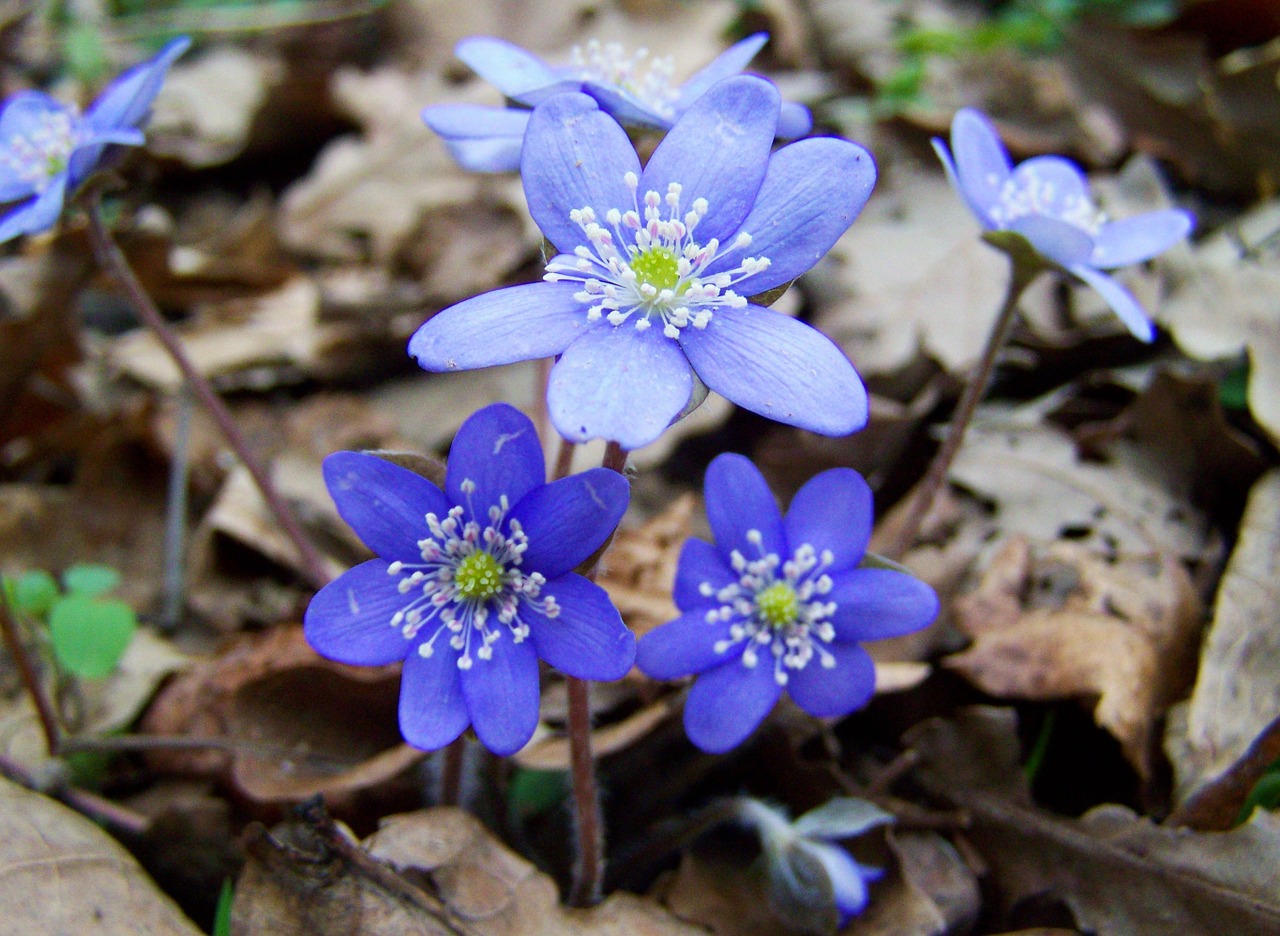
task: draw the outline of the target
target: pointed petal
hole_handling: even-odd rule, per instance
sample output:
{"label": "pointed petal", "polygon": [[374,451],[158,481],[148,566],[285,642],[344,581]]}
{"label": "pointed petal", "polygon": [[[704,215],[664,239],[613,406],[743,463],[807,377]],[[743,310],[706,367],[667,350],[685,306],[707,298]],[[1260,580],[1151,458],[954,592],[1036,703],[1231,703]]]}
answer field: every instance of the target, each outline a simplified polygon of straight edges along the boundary
{"label": "pointed petal", "polygon": [[648,632],[641,637],[637,647],[636,664],[650,679],[669,680],[697,674],[721,665],[738,665],[743,649],[742,643],[718,652],[716,646],[718,642],[730,640],[730,628],[736,621],[706,621],[706,610],[690,611]]}
{"label": "pointed petal", "polygon": [[1008,229],[1024,236],[1043,257],[1065,268],[1086,262],[1093,251],[1093,239],[1088,233],[1072,224],[1058,219],[1040,215],[1030,215],[1017,219],[1008,225]]}
{"label": "pointed petal", "polygon": [[707,582],[715,591],[737,582],[737,577],[723,559],[715,546],[700,539],[690,538],[684,543],[679,557],[673,596],[677,607],[683,611],[698,609],[704,610],[716,603],[714,597],[706,596],[701,593],[701,585]]}
{"label": "pointed petal", "polygon": [[455,55],[481,77],[501,90],[505,96],[518,99],[525,95],[558,82],[561,78],[552,67],[525,49],[498,38],[478,36],[462,40],[455,47]]}
{"label": "pointed petal", "polygon": [[600,438],[618,442],[627,451],[655,441],[689,401],[693,386],[689,364],[677,342],[664,336],[660,326],[639,331],[633,326],[634,316],[618,327],[602,321],[571,344],[551,372],[547,400],[552,422],[561,435],[574,443]]}
{"label": "pointed petal", "polygon": [[738,266],[744,256],[769,258],[770,266],[760,273],[742,280],[733,290],[742,296],[756,295],[790,281],[813,267],[848,229],[865,204],[876,181],[876,169],[870,154],[860,146],[832,136],[803,140],[779,149],[771,158],[756,201],[740,230],[751,235],[752,241],[745,249],[731,251],[707,269],[712,273]]}
{"label": "pointed petal", "polygon": [[835,468],[818,474],[803,485],[793,498],[784,521],[788,543],[793,551],[807,543],[820,555],[828,549],[834,554],[834,562],[826,571],[831,574],[853,567],[861,561],[871,534],[874,504],[871,490],[862,475],[853,469]]}
{"label": "pointed petal", "polygon": [[594,468],[585,472],[561,479],[534,489],[513,507],[510,518],[520,523],[528,539],[528,547],[522,558],[522,568],[539,572],[550,580],[571,571],[603,545],[616,528],[628,505],[630,491],[628,482],[620,473],[604,468]]}
{"label": "pointed petal", "polygon": [[868,405],[865,387],[850,362],[831,340],[806,324],[766,308],[750,305],[742,309],[721,308],[705,329],[682,328],[679,341],[695,371],[708,387],[740,406],[774,420],[830,436],[846,435],[866,425]]}
{"label": "pointed petal", "polygon": [[819,653],[802,669],[789,671],[788,689],[792,698],[804,711],[816,717],[837,717],[846,715],[865,706],[872,696],[875,684],[874,664],[866,651],[856,644],[834,644],[826,645],[825,652],[835,659],[835,667],[822,666]]}
{"label": "pointed petal", "polygon": [[721,754],[741,744],[759,725],[773,708],[781,694],[781,687],[775,682],[771,660],[762,659],[755,667],[748,668],[738,659],[734,659],[699,676],[691,689],[685,706],[684,723],[690,741],[706,753]]}
{"label": "pointed petal", "polygon": [[437,652],[426,658],[415,652],[405,659],[399,705],[399,723],[401,732],[408,744],[423,750],[437,750],[453,742],[466,728],[471,721],[463,695],[456,654],[444,641],[437,641]]}
{"label": "pointed petal", "polygon": [[592,81],[584,81],[581,90],[598,102],[601,109],[622,125],[663,129],[668,128],[672,121],[665,116],[616,85]]}
{"label": "pointed petal", "polygon": [[[492,645],[493,654],[490,660],[475,659],[471,667],[460,672],[463,696],[477,737],[496,756],[507,756],[521,749],[531,738],[539,720],[539,690],[538,657],[530,640],[516,644],[508,631]],[[476,641],[479,633],[473,633],[472,640]]]}
{"label": "pointed petal", "polygon": [[833,576],[833,589],[824,599],[837,605],[832,619],[837,643],[885,639],[915,632],[929,625],[938,616],[939,598],[930,586],[908,574],[892,570],[873,568],[859,568]]}
{"label": "pointed petal", "polygon": [[63,210],[67,179],[64,173],[52,181],[48,188],[38,196],[12,210],[0,220],[0,244],[20,235],[36,233],[47,230],[56,224]]}
{"label": "pointed petal", "polygon": [[124,72],[108,85],[85,113],[84,118],[86,124],[99,131],[125,127],[139,127],[149,115],[153,101],[159,92],[169,69],[173,62],[188,50],[191,44],[190,37],[177,37],[167,43],[155,57]]}
{"label": "pointed petal", "polygon": [[429,533],[425,517],[430,512],[442,518],[451,505],[443,493],[431,482],[412,471],[373,455],[354,452],[336,452],[324,458],[323,472],[327,487],[342,518],[371,550],[388,562],[396,560],[415,562],[422,560],[417,542]]}
{"label": "pointed petal", "polygon": [[[475,412],[461,426],[452,443],[446,467],[445,493],[450,503],[467,506],[472,517],[485,525],[489,508],[499,504],[501,496],[506,495],[510,508],[546,481],[545,463],[540,441],[532,421],[517,409],[505,403],[496,403]],[[474,490],[469,493],[463,489],[464,480],[474,483]]]}
{"label": "pointed petal", "polygon": [[1155,332],[1154,327],[1146,312],[1128,290],[1112,277],[1082,264],[1070,266],[1069,271],[1088,284],[1100,294],[1134,337],[1141,341],[1150,342],[1154,339]]}
{"label": "pointed petal", "polygon": [[[770,553],[778,554],[784,559],[790,558],[781,515],[773,495],[759,471],[747,457],[735,453],[725,453],[716,457],[708,467],[704,483],[705,507],[708,521],[721,556],[728,562],[734,549],[750,562]],[[747,535],[753,530],[759,532],[761,541],[757,546]]]}
{"label": "pointed petal", "polygon": [[721,53],[710,63],[687,79],[680,88],[680,98],[676,108],[683,110],[704,94],[717,82],[742,72],[769,40],[769,33],[760,32],[744,38]]}
{"label": "pointed petal", "polygon": [[531,114],[529,110],[463,105],[439,105],[425,108],[422,112],[424,123],[441,137],[456,162],[469,171],[494,173],[519,170],[524,134]]}
{"label": "pointed petal", "polygon": [[422,325],[409,340],[408,351],[425,370],[437,372],[480,368],[557,355],[589,327],[584,306],[572,297],[579,287],[572,282],[525,284],[487,292],[442,310]]}
{"label": "pointed petal", "polygon": [[563,673],[576,678],[611,682],[625,676],[635,662],[636,640],[603,589],[582,577],[571,573],[545,583],[543,594],[554,596],[561,611],[555,619],[524,609],[520,615],[530,625],[530,636],[539,657]]}
{"label": "pointed petal", "polygon": [[568,217],[572,210],[590,206],[602,220],[610,208],[631,209],[634,197],[623,181],[626,172],[640,173],[639,160],[624,130],[589,97],[580,93],[554,96],[536,108],[526,130],[521,162],[521,174],[530,213],[545,236],[563,253],[572,253],[575,246],[587,243],[583,230]]}
{"label": "pointed petal", "polygon": [[821,863],[831,882],[836,905],[840,915],[841,925],[864,910],[868,902],[867,879],[863,867],[838,845],[809,841],[803,844]]}
{"label": "pointed petal", "polygon": [[411,600],[397,590],[398,578],[387,574],[388,562],[374,559],[354,567],[321,589],[312,599],[304,615],[304,635],[313,649],[327,659],[350,665],[377,666],[397,662],[405,658],[413,646],[391,622],[391,617]]}
{"label": "pointed petal", "polygon": [[805,106],[795,102],[784,101],[782,104],[776,134],[778,138],[784,140],[797,139],[809,133],[813,127],[813,119],[810,110]]}
{"label": "pointed petal", "polygon": [[682,185],[681,209],[686,212],[698,197],[707,199],[710,210],[697,226],[695,239],[704,246],[712,237],[728,242],[749,213],[763,179],[775,133],[779,109],[779,95],[774,85],[762,79],[743,75],[721,81],[696,100],[680,118],[660,144],[649,161],[640,180],[639,197],[652,190],[665,197],[670,182]]}
{"label": "pointed petal", "polygon": [[1093,253],[1089,260],[1089,266],[1104,269],[1110,269],[1151,259],[1187,237],[1194,226],[1194,219],[1188,212],[1170,208],[1104,224],[1094,239]]}
{"label": "pointed petal", "polygon": [[954,116],[951,128],[951,147],[958,189],[979,219],[989,219],[992,208],[998,203],[1001,190],[1012,172],[1012,162],[991,121],[981,112],[971,108],[962,108]]}

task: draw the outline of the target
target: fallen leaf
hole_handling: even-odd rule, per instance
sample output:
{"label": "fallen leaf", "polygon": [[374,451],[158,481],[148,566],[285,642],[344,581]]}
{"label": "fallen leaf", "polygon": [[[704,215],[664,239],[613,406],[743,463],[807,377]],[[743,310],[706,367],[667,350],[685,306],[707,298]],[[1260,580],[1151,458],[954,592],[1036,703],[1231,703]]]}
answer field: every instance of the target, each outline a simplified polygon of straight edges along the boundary
{"label": "fallen leaf", "polygon": [[603,559],[596,580],[608,593],[629,628],[639,637],[656,627],[675,619],[679,613],[671,596],[679,554],[686,540],[692,536],[691,519],[696,503],[693,494],[684,494],[644,524],[635,528],[624,527],[618,531]]}

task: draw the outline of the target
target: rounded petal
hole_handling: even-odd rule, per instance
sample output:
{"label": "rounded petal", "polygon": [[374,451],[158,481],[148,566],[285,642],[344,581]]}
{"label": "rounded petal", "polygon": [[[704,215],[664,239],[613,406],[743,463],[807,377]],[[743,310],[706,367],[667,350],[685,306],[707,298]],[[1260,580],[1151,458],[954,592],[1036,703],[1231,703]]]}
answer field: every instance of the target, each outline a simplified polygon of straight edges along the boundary
{"label": "rounded petal", "polygon": [[721,754],[741,744],[759,725],[775,705],[782,691],[775,679],[770,660],[763,660],[754,667],[747,667],[737,658],[699,675],[690,691],[684,711],[684,725],[690,741],[706,753]]}
{"label": "rounded petal", "polygon": [[554,596],[561,610],[555,619],[526,609],[520,613],[530,628],[530,637],[539,657],[563,673],[576,678],[611,682],[625,676],[635,662],[637,642],[604,590],[581,576],[571,573],[545,583],[542,594]]}
{"label": "rounded petal", "polygon": [[844,436],[865,426],[868,414],[868,400],[862,381],[847,358],[828,338],[806,324],[769,309],[750,304],[742,309],[721,308],[705,329],[682,328],[679,339],[691,365],[706,385],[738,405],[776,421],[832,436]]}
{"label": "rounded petal", "polygon": [[[715,457],[708,467],[704,483],[705,506],[708,522],[715,537],[717,550],[727,563],[735,550],[750,562],[768,554],[778,554],[784,559],[790,559],[782,518],[773,495],[760,472],[747,457],[735,453],[725,453]],[[752,542],[751,531],[759,532],[760,543]]]}
{"label": "rounded petal", "polygon": [[304,615],[304,635],[313,649],[325,658],[349,665],[376,666],[397,662],[405,658],[413,646],[391,622],[392,616],[411,600],[397,590],[398,578],[387,574],[388,563],[381,560],[369,560],[349,570],[321,589],[312,599]]}
{"label": "rounded petal", "polygon": [[981,112],[971,108],[963,108],[954,115],[951,127],[951,154],[954,158],[955,178],[959,191],[980,219],[988,219],[992,208],[998,203],[1001,190],[1012,172],[1012,162],[991,121]]}
{"label": "rounded petal", "polygon": [[875,872],[860,865],[842,847],[822,842],[807,841],[804,845],[821,863],[831,883],[842,926],[852,917],[861,913],[868,901],[867,881],[879,876]]}
{"label": "rounded petal", "polygon": [[455,55],[480,76],[501,90],[505,96],[517,99],[550,85],[558,83],[560,79],[556,71],[541,59],[521,47],[497,38],[478,36],[462,40],[455,47]]}
{"label": "rounded petal", "polygon": [[471,722],[463,695],[456,654],[443,639],[437,642],[438,651],[425,658],[415,651],[406,658],[403,670],[399,706],[399,723],[401,732],[408,744],[423,750],[437,750],[455,741]]}
{"label": "rounded petal", "polygon": [[1039,212],[1052,217],[1068,216],[1092,205],[1087,180],[1078,166],[1064,157],[1051,155],[1033,157],[1019,164],[1012,173],[1014,188],[1027,193],[1030,201],[1037,205]]}
{"label": "rounded petal", "polygon": [[37,233],[53,227],[57,222],[63,209],[66,191],[67,177],[63,174],[54,179],[46,190],[35,198],[16,207],[0,220],[0,244],[23,234]]}
{"label": "rounded petal", "polygon": [[451,505],[443,493],[431,482],[412,471],[370,454],[353,452],[336,452],[324,458],[323,472],[327,487],[342,518],[371,550],[387,561],[419,562],[421,557],[417,542],[429,533],[425,517],[430,512],[442,518]]}
{"label": "rounded petal", "polygon": [[1093,238],[1086,231],[1068,222],[1041,215],[1029,215],[1017,219],[1008,225],[1008,229],[1022,235],[1045,258],[1065,268],[1086,262],[1093,251]]}
{"label": "rounded petal", "polygon": [[764,271],[741,281],[733,289],[741,295],[756,295],[791,281],[814,266],[845,232],[866,204],[876,180],[876,167],[869,153],[858,145],[832,136],[802,140],[784,147],[772,156],[753,208],[740,227],[753,238],[745,249],[732,251],[707,269],[713,273],[736,266],[744,256],[767,257],[771,264]]}
{"label": "rounded petal", "polygon": [[595,100],[584,94],[556,95],[534,109],[526,131],[521,161],[521,173],[529,212],[545,236],[563,253],[572,253],[576,246],[587,243],[581,227],[570,220],[570,211],[590,206],[603,219],[609,209],[630,210],[635,198],[623,180],[627,172],[640,173],[640,163],[627,135],[618,123],[601,110]]}
{"label": "rounded petal", "polygon": [[762,79],[744,75],[722,80],[700,97],[682,114],[650,159],[640,180],[639,196],[651,190],[665,196],[671,183],[682,185],[681,210],[686,212],[698,197],[707,199],[709,211],[697,226],[694,238],[704,246],[713,237],[726,242],[735,234],[750,211],[763,180],[777,125],[780,98],[774,85]]}
{"label": "rounded petal", "polygon": [[870,656],[859,645],[834,643],[826,646],[823,651],[835,660],[835,665],[829,668],[821,664],[821,654],[816,654],[802,670],[789,670],[788,689],[792,698],[804,711],[816,717],[840,717],[864,707],[873,695],[875,684],[875,668]]}
{"label": "rounded petal", "polygon": [[[539,690],[538,657],[530,641],[515,642],[506,630],[491,647],[493,654],[490,660],[474,659],[471,668],[460,671],[463,695],[472,725],[479,740],[495,755],[507,756],[521,749],[531,738],[539,720]],[[473,633],[472,640],[476,642],[478,634]]]}
{"label": "rounded petal", "polygon": [[679,557],[673,595],[677,607],[683,611],[698,609],[704,610],[716,603],[714,597],[703,595],[701,589],[704,583],[716,590],[737,582],[737,576],[727,564],[715,546],[700,539],[690,538],[684,543]]}
{"label": "rounded petal", "polygon": [[539,572],[550,580],[570,572],[589,557],[609,539],[628,506],[630,490],[627,480],[614,470],[595,467],[585,472],[561,479],[534,489],[512,508],[511,519],[520,523],[528,539],[528,547],[522,558],[522,568]]}
{"label": "rounded petal", "polygon": [[833,553],[834,562],[826,571],[830,574],[851,568],[861,561],[871,534],[874,506],[872,492],[861,474],[850,468],[838,468],[825,471],[813,477],[800,488],[790,504],[784,523],[788,543],[793,551],[803,544],[810,544],[820,556],[827,549]]}
{"label": "rounded petal", "polygon": [[143,123],[149,115],[152,103],[160,90],[169,68],[191,45],[190,37],[177,37],[167,43],[155,57],[124,72],[108,85],[85,113],[84,118],[86,124],[98,131],[124,127],[136,127]]}
{"label": "rounded petal", "polygon": [[[74,122],[77,118],[75,110],[68,105],[41,92],[23,90],[10,97],[0,112],[0,152],[11,155],[16,145],[45,130],[51,114],[64,113]],[[3,157],[0,161],[0,204],[15,201],[35,194],[35,189],[31,181],[18,173],[15,163],[20,165],[22,161]]]}
{"label": "rounded petal", "polygon": [[859,568],[833,576],[833,589],[824,599],[837,605],[831,622],[835,630],[835,640],[840,643],[884,639],[915,632],[931,624],[939,612],[939,598],[930,586],[911,575],[893,570],[874,568]]}
{"label": "rounded petal", "polygon": [[661,326],[638,332],[632,318],[617,327],[603,323],[587,331],[571,344],[551,371],[547,400],[550,418],[561,435],[574,443],[600,438],[618,442],[627,451],[653,442],[684,409],[693,391],[691,368],[679,344],[663,335]]}
{"label": "rounded petal", "polygon": [[722,651],[715,650],[717,642],[730,640],[730,629],[734,621],[707,621],[703,610],[691,611],[644,634],[637,643],[636,664],[649,677],[660,680],[670,680],[700,673],[721,665],[728,665],[740,660],[744,647],[741,643]]}
{"label": "rounded petal", "polygon": [[812,115],[809,109],[803,105],[795,102],[784,101],[782,104],[776,134],[779,139],[797,139],[809,133],[813,127]]}
{"label": "rounded petal", "polygon": [[[461,426],[452,443],[446,466],[445,493],[451,504],[468,506],[470,515],[484,524],[490,507],[497,505],[504,494],[510,507],[518,503],[528,494],[545,483],[545,461],[536,429],[530,419],[514,407],[504,403],[496,403],[475,412]],[[475,487],[469,492],[463,489],[463,483],[470,481]]]}
{"label": "rounded petal", "polygon": [[493,173],[519,170],[524,135],[531,114],[529,110],[463,105],[438,105],[424,108],[422,115],[423,122],[441,137],[456,162],[468,171]]}
{"label": "rounded petal", "polygon": [[663,129],[671,126],[671,120],[631,94],[615,85],[588,80],[582,83],[582,92],[595,99],[601,108],[622,125]]}
{"label": "rounded petal", "polygon": [[472,369],[554,356],[563,352],[575,339],[589,328],[584,307],[572,296],[579,286],[573,283],[532,283],[486,292],[440,311],[421,326],[410,339],[408,351],[425,370],[437,372]]}
{"label": "rounded petal", "polygon": [[769,40],[769,33],[759,32],[742,39],[721,53],[710,63],[687,79],[681,86],[678,109],[685,109],[709,90],[711,86],[722,80],[742,72]]}
{"label": "rounded petal", "polygon": [[1170,208],[1104,224],[1094,239],[1093,253],[1089,259],[1089,265],[1096,268],[1109,269],[1149,260],[1186,238],[1194,227],[1194,219],[1187,211]]}
{"label": "rounded petal", "polygon": [[1150,342],[1154,339],[1155,331],[1151,321],[1142,307],[1127,289],[1112,277],[1084,265],[1080,264],[1069,267],[1070,272],[1085,282],[1100,294],[1135,338],[1145,342]]}

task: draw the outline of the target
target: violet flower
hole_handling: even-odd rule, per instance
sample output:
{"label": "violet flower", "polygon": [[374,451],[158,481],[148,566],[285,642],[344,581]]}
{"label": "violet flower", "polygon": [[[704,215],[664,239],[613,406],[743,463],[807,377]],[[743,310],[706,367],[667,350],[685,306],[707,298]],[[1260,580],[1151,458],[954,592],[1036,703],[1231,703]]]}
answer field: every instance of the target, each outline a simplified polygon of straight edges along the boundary
{"label": "violet flower", "polygon": [[328,659],[354,665],[382,665],[404,660],[399,710],[401,734],[414,746],[432,751],[451,743],[470,723],[481,742],[498,756],[521,749],[534,733],[539,711],[539,658],[578,679],[619,680],[633,664],[635,641],[603,589],[571,571],[605,542],[628,505],[628,485],[619,473],[599,467],[546,485],[542,450],[532,421],[507,404],[494,404],[471,415],[458,432],[449,457],[444,491],[415,473],[369,454],[339,451],[324,460],[325,480],[341,515],[378,557],[355,567],[322,589],[308,606],[303,626],[310,645]]}
{"label": "violet flower", "polygon": [[22,91],[9,98],[0,114],[0,203],[24,201],[0,220],[0,243],[23,234],[45,231],[56,223],[69,196],[99,167],[111,145],[139,146],[146,142],[141,130],[170,65],[190,47],[191,39],[180,37],[170,41],[153,59],[131,68],[112,81],[82,115],[78,108],[36,91]]}
{"label": "violet flower", "polygon": [[546,267],[545,281],[492,291],[445,309],[426,322],[411,339],[408,351],[429,371],[471,369],[559,355],[550,377],[547,401],[552,423],[565,438],[577,442],[604,437],[630,450],[652,442],[691,403],[695,373],[705,386],[754,413],[827,435],[844,435],[864,426],[867,415],[867,395],[852,365],[827,337],[794,319],[746,299],[784,285],[812,267],[850,225],[870,195],[876,173],[869,153],[851,142],[830,137],[805,139],[771,152],[779,105],[778,91],[766,80],[740,75],[717,83],[678,120],[643,170],[624,130],[587,95],[559,94],[534,109],[524,146],[522,176],[530,213],[559,253]]}
{"label": "violet flower", "polygon": [[[652,56],[646,48],[629,55],[621,44],[592,41],[584,47],[574,46],[569,65],[553,66],[519,46],[493,37],[471,37],[457,44],[455,54],[510,99],[530,109],[558,92],[580,91],[594,98],[602,109],[624,125],[667,130],[715,82],[742,72],[768,40],[768,33],[757,33],[733,45],[681,85],[673,84],[674,61],[669,57]],[[501,108],[464,105],[439,105],[426,108],[422,114],[425,123],[442,137],[458,165],[472,171],[499,172],[519,169],[522,140],[531,112],[523,108]],[[810,112],[800,104],[783,103],[776,135],[787,140],[805,135],[812,127]]]}
{"label": "violet flower", "polygon": [[939,138],[932,141],[951,181],[986,231],[1010,231],[1022,236],[1045,261],[1076,276],[1098,292],[1135,337],[1150,342],[1154,336],[1153,326],[1142,307],[1125,287],[1102,271],[1149,260],[1188,236],[1195,222],[1187,211],[1175,209],[1162,210],[1111,222],[1093,203],[1085,175],[1073,162],[1058,156],[1037,156],[1014,167],[991,121],[977,109],[963,108],[955,114],[951,129],[951,150]]}
{"label": "violet flower", "polygon": [[711,462],[705,480],[706,511],[716,545],[696,539],[687,540],[679,559],[674,595],[681,616],[643,636],[638,645],[637,665],[650,677],[663,680],[698,674],[685,706],[684,723],[691,742],[708,753],[722,753],[738,745],[759,725],[786,689],[801,708],[815,717],[840,717],[863,707],[873,695],[875,667],[859,641],[899,636],[928,626],[939,610],[934,590],[907,573],[881,568],[860,568],[872,528],[872,495],[863,477],[852,469],[838,468],[819,473],[798,491],[784,520],[760,472],[744,456],[724,453]]}

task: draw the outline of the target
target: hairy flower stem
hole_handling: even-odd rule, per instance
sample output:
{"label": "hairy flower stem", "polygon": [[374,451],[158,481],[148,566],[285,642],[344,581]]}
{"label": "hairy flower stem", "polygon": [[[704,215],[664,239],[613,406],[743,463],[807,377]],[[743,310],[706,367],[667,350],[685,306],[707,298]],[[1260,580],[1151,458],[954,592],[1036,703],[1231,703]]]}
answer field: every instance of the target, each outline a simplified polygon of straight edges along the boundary
{"label": "hairy flower stem", "polygon": [[1016,317],[1018,301],[1027,287],[1041,270],[1040,266],[1022,263],[1011,257],[1011,275],[1004,302],[994,323],[981,358],[971,375],[953,413],[945,440],[935,455],[923,480],[915,491],[904,518],[893,538],[881,554],[896,561],[912,546],[962,444],[977,407],[986,394],[992,379],[996,362],[1011,333]]}
{"label": "hairy flower stem", "polygon": [[169,328],[159,310],[129,265],[123,253],[113,239],[102,215],[100,198],[95,194],[87,203],[90,236],[98,262],[123,288],[140,319],[151,329],[179,369],[188,385],[218,425],[225,439],[252,477],[271,512],[298,553],[311,583],[319,589],[332,580],[319,554],[306,536],[265,469],[253,453],[230,412],[204,376],[192,363],[176,334]]}
{"label": "hairy flower stem", "polygon": [[465,756],[465,740],[461,737],[444,748],[440,792],[440,804],[447,806],[458,806],[461,798],[461,790]]}

